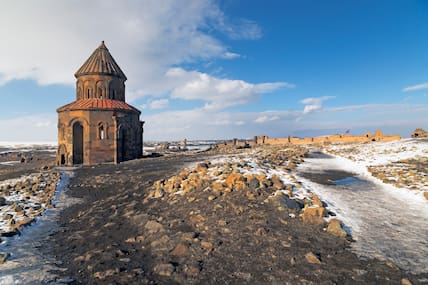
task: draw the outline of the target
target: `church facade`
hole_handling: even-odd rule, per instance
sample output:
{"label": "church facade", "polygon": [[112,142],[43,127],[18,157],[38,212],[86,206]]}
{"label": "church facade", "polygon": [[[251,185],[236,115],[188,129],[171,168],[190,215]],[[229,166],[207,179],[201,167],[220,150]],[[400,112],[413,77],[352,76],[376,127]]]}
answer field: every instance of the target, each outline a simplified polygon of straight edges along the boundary
{"label": "church facade", "polygon": [[127,78],[116,62],[103,42],[102,43],[75,74],[76,80],[76,101],[61,107],[57,109],[58,117],[58,140],[57,165],[69,166],[74,165],[91,165],[103,163],[117,163],[142,157],[143,131],[143,124],[140,120],[140,111],[125,102],[125,82]]}

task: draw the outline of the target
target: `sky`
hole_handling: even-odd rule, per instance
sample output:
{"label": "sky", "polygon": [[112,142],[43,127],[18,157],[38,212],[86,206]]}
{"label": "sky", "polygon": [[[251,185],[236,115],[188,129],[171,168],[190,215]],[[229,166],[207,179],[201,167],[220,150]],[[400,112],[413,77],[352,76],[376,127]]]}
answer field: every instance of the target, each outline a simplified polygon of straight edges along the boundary
{"label": "sky", "polygon": [[28,142],[57,141],[57,108],[75,100],[75,81],[74,74],[103,40],[128,79],[126,83],[126,101],[142,111],[141,120],[145,121],[144,139],[151,141],[161,140],[250,138],[257,134],[271,137],[312,136],[341,133],[361,134],[379,129],[388,134],[399,134],[406,138],[418,127],[428,129],[428,0],[362,0],[354,1],[332,0],[179,0],[121,0],[62,0],[12,1],[0,0],[0,141]]}

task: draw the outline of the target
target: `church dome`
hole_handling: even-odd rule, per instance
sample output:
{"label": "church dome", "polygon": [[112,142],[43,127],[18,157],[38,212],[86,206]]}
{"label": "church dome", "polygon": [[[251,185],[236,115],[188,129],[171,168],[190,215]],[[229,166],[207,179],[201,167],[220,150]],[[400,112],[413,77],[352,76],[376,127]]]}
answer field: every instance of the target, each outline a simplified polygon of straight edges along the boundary
{"label": "church dome", "polygon": [[108,75],[117,77],[126,80],[127,78],[114,59],[105,45],[103,40],[100,45],[92,54],[80,68],[75,74],[76,78],[83,75]]}

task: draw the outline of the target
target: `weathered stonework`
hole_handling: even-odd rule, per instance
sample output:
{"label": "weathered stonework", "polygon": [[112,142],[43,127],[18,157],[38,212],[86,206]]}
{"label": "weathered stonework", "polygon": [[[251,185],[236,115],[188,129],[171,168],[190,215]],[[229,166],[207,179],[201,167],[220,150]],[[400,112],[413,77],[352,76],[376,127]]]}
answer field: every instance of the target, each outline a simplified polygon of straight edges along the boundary
{"label": "weathered stonework", "polygon": [[412,138],[428,138],[428,132],[421,128],[417,128],[412,134]]}
{"label": "weathered stonework", "polygon": [[269,144],[273,145],[280,144],[293,144],[300,145],[313,144],[336,143],[350,143],[363,142],[386,141],[390,141],[399,140],[401,137],[398,135],[383,135],[381,130],[377,130],[374,135],[369,132],[365,133],[363,136],[359,136],[346,134],[341,134],[326,136],[315,137],[299,138],[294,137],[282,138],[270,138],[266,136],[258,136],[254,137],[254,144]]}
{"label": "weathered stonework", "polygon": [[104,163],[117,163],[128,160],[142,157],[142,145],[143,123],[139,119],[141,112],[125,102],[125,82],[127,78],[102,42],[80,69],[76,73],[76,101],[61,107],[57,109],[58,115],[58,142],[57,165],[74,165],[78,164],[89,165]]}

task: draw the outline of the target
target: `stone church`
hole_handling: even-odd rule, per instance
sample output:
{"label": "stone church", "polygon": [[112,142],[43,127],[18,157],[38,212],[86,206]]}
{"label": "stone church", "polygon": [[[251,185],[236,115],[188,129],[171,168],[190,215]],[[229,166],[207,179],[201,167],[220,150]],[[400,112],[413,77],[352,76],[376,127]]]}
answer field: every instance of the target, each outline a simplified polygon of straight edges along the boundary
{"label": "stone church", "polygon": [[140,111],[125,102],[125,82],[127,78],[110,53],[103,41],[75,74],[76,80],[76,101],[61,107],[57,109],[58,115],[58,141],[57,164],[69,166],[74,165],[91,165],[103,163],[116,163],[142,157],[143,129],[144,122],[140,121]]}

